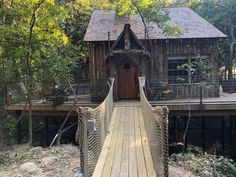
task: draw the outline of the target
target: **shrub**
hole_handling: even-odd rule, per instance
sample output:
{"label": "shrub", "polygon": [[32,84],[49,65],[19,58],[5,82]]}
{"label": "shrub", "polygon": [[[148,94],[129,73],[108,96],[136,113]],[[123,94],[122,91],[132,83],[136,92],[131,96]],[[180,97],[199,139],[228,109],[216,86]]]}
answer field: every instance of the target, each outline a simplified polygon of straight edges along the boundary
{"label": "shrub", "polygon": [[0,147],[6,146],[9,145],[13,145],[11,144],[15,143],[15,137],[16,129],[15,124],[16,126],[16,121],[14,117],[9,114],[5,114],[3,110],[0,110],[0,141]]}
{"label": "shrub", "polygon": [[170,160],[170,165],[176,166],[178,167],[182,167],[187,170],[191,171],[196,175],[202,177],[211,177],[209,176],[216,177],[235,177],[236,175],[236,164],[233,160],[225,158],[222,156],[218,156],[210,154],[207,153],[202,151],[198,148],[190,148],[192,149],[188,149],[186,153],[174,154],[171,155]]}

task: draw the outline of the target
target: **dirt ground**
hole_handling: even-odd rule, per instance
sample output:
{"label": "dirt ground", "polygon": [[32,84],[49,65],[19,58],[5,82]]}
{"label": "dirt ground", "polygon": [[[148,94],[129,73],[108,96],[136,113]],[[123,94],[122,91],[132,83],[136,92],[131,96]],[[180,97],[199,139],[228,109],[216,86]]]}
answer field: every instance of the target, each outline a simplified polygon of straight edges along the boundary
{"label": "dirt ground", "polygon": [[9,149],[5,151],[0,152],[0,177],[75,177],[75,173],[80,169],[79,150],[78,147],[71,145],[64,145],[56,147],[51,148],[31,147],[24,145],[20,146],[16,146]]}
{"label": "dirt ground", "polygon": [[[15,146],[8,149],[4,151],[0,151],[0,177],[75,177],[76,172],[80,171],[80,156],[78,147],[71,145],[65,145],[53,147],[51,149],[47,148],[35,147],[31,147],[24,145],[19,146]],[[169,169],[169,177],[195,177],[192,173],[181,168],[170,166]]]}
{"label": "dirt ground", "polygon": [[185,169],[177,167],[171,166],[169,166],[169,177],[197,177],[193,174],[191,173],[193,172],[187,171]]}

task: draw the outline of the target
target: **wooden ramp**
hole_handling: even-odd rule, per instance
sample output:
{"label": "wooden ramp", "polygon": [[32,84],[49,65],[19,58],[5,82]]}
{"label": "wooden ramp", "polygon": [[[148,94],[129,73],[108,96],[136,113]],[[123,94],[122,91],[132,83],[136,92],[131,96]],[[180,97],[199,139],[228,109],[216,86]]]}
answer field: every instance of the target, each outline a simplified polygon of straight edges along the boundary
{"label": "wooden ramp", "polygon": [[92,177],[156,177],[154,167],[149,148],[148,141],[144,124],[142,110],[139,102],[119,102],[115,104],[115,105],[109,129],[109,132],[106,138],[97,164],[94,172]]}

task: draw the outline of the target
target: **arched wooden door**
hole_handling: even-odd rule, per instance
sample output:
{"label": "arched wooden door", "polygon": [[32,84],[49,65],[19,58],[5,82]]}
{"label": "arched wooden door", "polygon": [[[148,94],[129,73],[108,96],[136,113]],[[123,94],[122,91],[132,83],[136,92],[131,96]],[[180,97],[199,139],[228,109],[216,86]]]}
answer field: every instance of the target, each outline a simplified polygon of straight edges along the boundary
{"label": "arched wooden door", "polygon": [[118,98],[121,99],[133,99],[137,98],[138,94],[138,65],[130,61],[126,61],[119,64],[118,69]]}

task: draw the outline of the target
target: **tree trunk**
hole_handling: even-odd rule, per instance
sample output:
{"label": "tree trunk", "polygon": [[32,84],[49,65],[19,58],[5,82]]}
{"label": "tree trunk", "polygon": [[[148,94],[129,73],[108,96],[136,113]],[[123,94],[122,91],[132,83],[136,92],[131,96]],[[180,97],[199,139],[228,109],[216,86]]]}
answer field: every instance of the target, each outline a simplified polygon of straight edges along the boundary
{"label": "tree trunk", "polygon": [[30,22],[29,35],[28,43],[27,48],[28,46],[28,51],[26,59],[27,73],[28,78],[26,79],[27,91],[29,107],[29,127],[28,125],[29,131],[29,144],[32,145],[33,132],[32,131],[32,89],[33,91],[32,86],[33,77],[32,68],[32,64],[33,50],[32,41],[33,33],[33,29],[35,25],[36,17],[36,13],[39,8],[40,8],[44,1],[45,0],[40,0],[33,10]]}
{"label": "tree trunk", "polygon": [[234,53],[235,37],[234,32],[234,25],[232,21],[232,16],[230,16],[229,19],[230,35],[230,52],[228,65],[227,69],[228,67],[228,78],[231,79],[233,78],[233,74],[232,69],[233,65]]}
{"label": "tree trunk", "polygon": [[33,131],[32,118],[32,102],[31,93],[28,94],[29,96],[28,100],[29,104],[29,144],[32,145],[33,133],[32,129]]}

